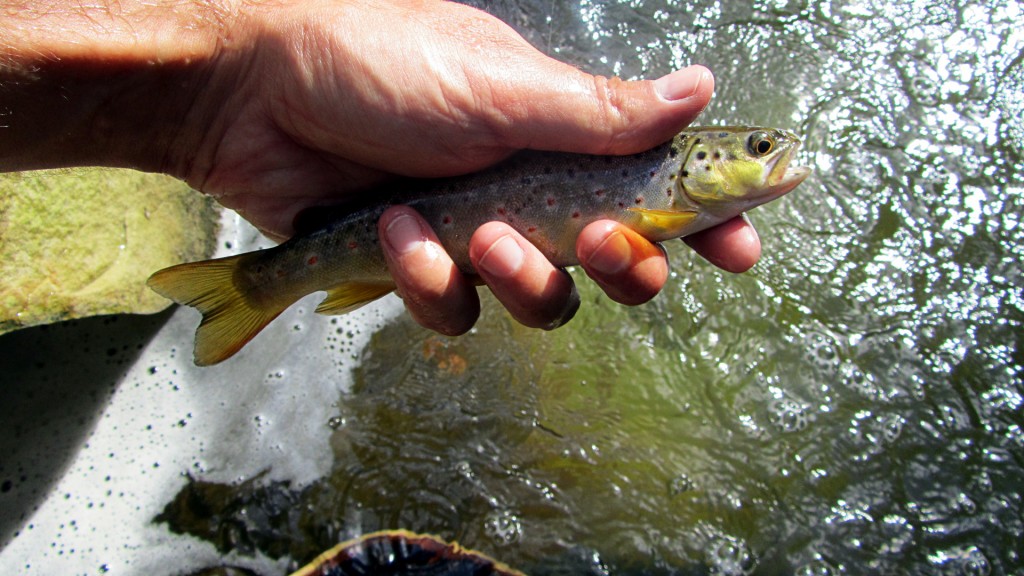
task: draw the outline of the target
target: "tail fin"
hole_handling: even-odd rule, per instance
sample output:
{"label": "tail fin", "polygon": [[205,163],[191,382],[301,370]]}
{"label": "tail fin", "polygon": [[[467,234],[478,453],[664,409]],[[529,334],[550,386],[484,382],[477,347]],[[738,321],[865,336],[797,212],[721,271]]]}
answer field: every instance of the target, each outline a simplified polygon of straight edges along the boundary
{"label": "tail fin", "polygon": [[275,302],[253,301],[236,280],[236,272],[250,254],[241,254],[236,256],[177,265],[157,271],[147,280],[147,285],[158,293],[180,304],[194,307],[202,313],[203,319],[196,331],[194,354],[195,365],[206,366],[218,363],[237,353],[242,347],[292,303],[284,298]]}

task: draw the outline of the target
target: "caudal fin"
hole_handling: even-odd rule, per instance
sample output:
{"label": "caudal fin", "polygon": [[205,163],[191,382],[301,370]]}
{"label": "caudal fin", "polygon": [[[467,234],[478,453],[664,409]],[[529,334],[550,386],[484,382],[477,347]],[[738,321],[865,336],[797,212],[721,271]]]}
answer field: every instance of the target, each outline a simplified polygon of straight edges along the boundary
{"label": "caudal fin", "polygon": [[205,366],[216,364],[232,356],[293,302],[283,299],[272,302],[254,302],[236,280],[238,268],[249,255],[244,254],[225,258],[182,264],[163,269],[153,274],[147,281],[147,285],[158,293],[180,304],[196,307],[204,316],[196,332],[194,359],[196,365]]}

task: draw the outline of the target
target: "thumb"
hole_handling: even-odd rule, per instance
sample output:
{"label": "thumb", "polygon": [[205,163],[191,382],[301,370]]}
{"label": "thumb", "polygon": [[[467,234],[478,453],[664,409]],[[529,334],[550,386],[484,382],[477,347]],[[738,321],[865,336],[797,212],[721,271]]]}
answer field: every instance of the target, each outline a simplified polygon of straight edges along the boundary
{"label": "thumb", "polygon": [[504,115],[500,136],[509,148],[528,148],[598,154],[630,154],[648,149],[669,139],[694,120],[709,102],[714,89],[714,77],[706,67],[696,65],[674,72],[654,81],[629,81],[590,75],[565,64],[549,59],[529,84],[525,93],[521,86],[515,102],[495,103]]}

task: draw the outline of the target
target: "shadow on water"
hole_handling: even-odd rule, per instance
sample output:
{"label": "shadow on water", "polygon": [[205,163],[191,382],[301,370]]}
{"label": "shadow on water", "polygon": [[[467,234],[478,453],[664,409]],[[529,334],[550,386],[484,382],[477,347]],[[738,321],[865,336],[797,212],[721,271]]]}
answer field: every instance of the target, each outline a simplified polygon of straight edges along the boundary
{"label": "shadow on water", "polygon": [[4,375],[0,393],[0,542],[5,544],[19,532],[30,515],[48,495],[70,462],[84,445],[126,370],[131,366],[141,350],[170,317],[171,311],[149,316],[110,315],[24,329],[0,336],[0,374]]}

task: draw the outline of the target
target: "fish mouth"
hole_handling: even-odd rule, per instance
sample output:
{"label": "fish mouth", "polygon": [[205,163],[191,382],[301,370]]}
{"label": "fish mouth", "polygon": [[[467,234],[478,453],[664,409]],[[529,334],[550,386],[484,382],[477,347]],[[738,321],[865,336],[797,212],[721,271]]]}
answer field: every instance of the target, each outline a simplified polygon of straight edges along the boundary
{"label": "fish mouth", "polygon": [[770,199],[775,199],[789,192],[806,179],[813,170],[808,166],[791,166],[790,162],[799,148],[799,142],[795,142],[793,145],[765,164],[766,184],[765,195]]}

